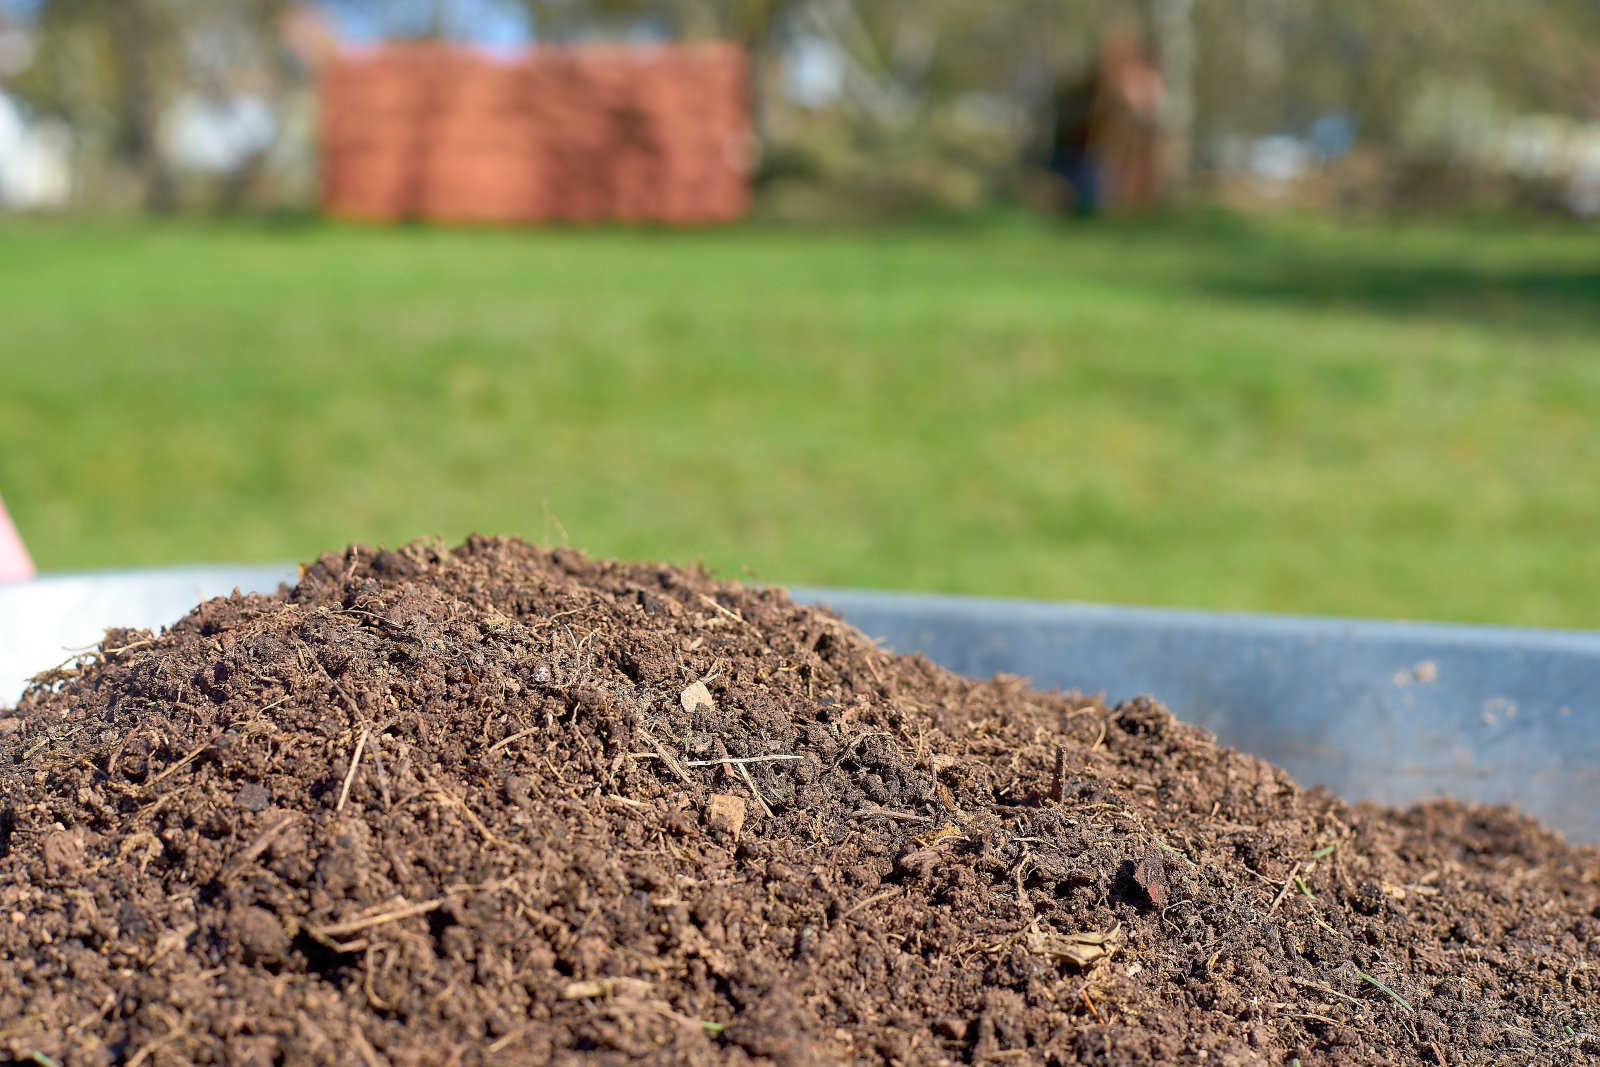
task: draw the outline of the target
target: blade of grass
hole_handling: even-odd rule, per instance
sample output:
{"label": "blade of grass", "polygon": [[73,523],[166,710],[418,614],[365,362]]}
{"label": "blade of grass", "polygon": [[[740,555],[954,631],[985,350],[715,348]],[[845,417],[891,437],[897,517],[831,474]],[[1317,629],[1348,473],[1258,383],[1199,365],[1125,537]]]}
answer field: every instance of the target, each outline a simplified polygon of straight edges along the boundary
{"label": "blade of grass", "polygon": [[1414,1008],[1402,997],[1378,978],[1357,969],[1356,974],[1361,978],[1375,987],[1385,994],[1408,1012],[1414,1014]]}

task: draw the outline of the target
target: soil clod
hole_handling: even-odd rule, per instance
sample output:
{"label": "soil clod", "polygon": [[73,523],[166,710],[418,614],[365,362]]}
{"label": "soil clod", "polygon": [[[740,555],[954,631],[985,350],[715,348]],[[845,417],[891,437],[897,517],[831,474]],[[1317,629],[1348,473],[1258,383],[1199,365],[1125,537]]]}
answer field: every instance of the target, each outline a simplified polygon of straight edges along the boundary
{"label": "soil clod", "polygon": [[1132,876],[1134,883],[1153,907],[1162,908],[1169,902],[1170,891],[1166,864],[1159,847],[1152,846],[1147,848],[1135,867]]}

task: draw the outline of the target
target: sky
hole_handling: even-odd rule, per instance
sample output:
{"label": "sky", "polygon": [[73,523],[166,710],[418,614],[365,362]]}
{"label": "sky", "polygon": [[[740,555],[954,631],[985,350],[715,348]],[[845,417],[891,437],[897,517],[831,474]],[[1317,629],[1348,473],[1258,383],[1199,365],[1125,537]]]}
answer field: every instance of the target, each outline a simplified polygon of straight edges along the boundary
{"label": "sky", "polygon": [[[445,24],[451,37],[495,49],[519,47],[534,40],[534,28],[528,10],[514,0],[322,0],[317,4],[330,14],[341,33],[351,44],[372,43],[387,36],[419,33],[430,25],[435,2],[442,5]],[[0,15],[29,20],[46,0],[0,0]]]}
{"label": "sky", "polygon": [[[448,36],[490,48],[514,48],[528,43],[534,38],[534,28],[527,8],[513,0],[325,0],[319,5],[330,13],[344,38],[354,44],[372,43],[387,36],[416,34],[430,27],[436,3],[442,5],[443,19]],[[26,4],[38,0],[21,0]]]}

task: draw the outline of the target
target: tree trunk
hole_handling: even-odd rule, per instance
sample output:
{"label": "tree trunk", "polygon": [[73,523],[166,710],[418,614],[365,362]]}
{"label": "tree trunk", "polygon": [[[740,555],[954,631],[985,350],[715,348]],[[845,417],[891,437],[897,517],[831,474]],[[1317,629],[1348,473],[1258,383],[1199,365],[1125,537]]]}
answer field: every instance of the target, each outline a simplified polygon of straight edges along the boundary
{"label": "tree trunk", "polygon": [[1151,0],[1152,27],[1157,57],[1166,93],[1165,112],[1163,119],[1163,153],[1162,168],[1167,196],[1180,195],[1188,186],[1193,162],[1194,98],[1193,90],[1195,46],[1193,0]]}
{"label": "tree trunk", "polygon": [[144,203],[147,210],[160,213],[171,212],[176,206],[176,186],[159,144],[160,104],[154,84],[153,40],[146,0],[120,0],[113,29],[119,53],[123,87],[122,120],[125,148],[129,158],[144,180]]}

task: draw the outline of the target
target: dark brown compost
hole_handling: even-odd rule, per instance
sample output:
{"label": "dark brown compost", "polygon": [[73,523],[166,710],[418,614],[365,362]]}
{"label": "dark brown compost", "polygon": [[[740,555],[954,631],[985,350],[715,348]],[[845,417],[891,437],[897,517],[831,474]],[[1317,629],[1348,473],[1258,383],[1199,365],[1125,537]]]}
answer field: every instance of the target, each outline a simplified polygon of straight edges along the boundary
{"label": "dark brown compost", "polygon": [[1085,696],[1037,693],[1015,678],[977,683],[881,650],[835,618],[784,596],[665,566],[617,564],[513,541],[474,538],[459,546],[327,554],[279,594],[209,600],[166,632],[112,631],[96,654],[41,678],[0,721],[0,1057],[31,1064],[378,1064],[597,1063],[1574,1064],[1600,1062],[1600,859],[1510,812],[1438,803],[1407,811],[1352,806],[1214,741],[1145,699],[1110,707]]}

